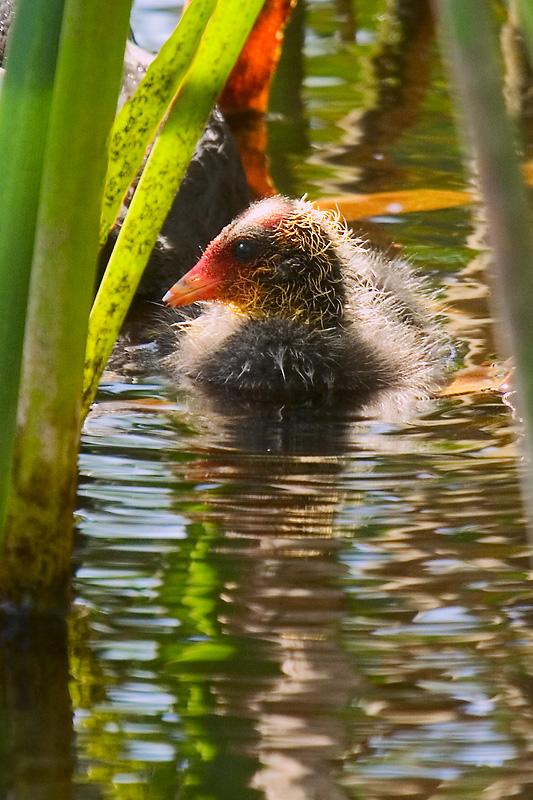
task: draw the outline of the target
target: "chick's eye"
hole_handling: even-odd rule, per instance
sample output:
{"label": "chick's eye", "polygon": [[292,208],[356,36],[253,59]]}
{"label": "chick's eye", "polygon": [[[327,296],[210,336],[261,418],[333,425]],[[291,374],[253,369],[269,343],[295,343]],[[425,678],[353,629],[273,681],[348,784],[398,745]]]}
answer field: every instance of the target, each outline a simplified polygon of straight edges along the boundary
{"label": "chick's eye", "polygon": [[237,259],[242,262],[247,262],[252,260],[255,256],[257,252],[257,246],[255,242],[249,239],[240,239],[234,245],[234,254]]}

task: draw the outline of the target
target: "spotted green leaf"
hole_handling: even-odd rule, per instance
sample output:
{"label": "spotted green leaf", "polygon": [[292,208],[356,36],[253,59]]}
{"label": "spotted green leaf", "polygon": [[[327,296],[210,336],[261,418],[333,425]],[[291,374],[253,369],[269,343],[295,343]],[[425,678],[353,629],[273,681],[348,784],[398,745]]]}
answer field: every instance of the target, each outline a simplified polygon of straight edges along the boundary
{"label": "spotted green leaf", "polygon": [[249,0],[245,5],[239,0],[219,0],[201,41],[193,63],[168,114],[167,120],[152,149],[110,259],[90,316],[85,370],[84,405],[85,411],[94,397],[98,383],[162,225],[170,208],[177,189],[186,171],[197,141],[203,130],[213,105],[233,66],[260,10],[264,0]]}
{"label": "spotted green leaf", "polygon": [[123,198],[141,167],[147,149],[154,137],[195,55],[203,32],[216,5],[216,0],[193,0],[185,11],[179,23],[154,60],[149,64],[145,76],[132,97],[127,100],[118,113],[111,133],[108,168],[104,192],[100,230],[100,241],[103,245],[118,215]]}

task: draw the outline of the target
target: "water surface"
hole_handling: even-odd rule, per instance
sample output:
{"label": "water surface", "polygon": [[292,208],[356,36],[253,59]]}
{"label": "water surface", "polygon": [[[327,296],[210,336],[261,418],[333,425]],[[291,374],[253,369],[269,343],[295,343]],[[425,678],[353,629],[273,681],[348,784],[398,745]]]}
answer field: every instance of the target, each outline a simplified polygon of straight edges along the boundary
{"label": "water surface", "polygon": [[[518,444],[508,399],[494,391],[434,400],[415,410],[409,422],[360,419],[354,411],[217,406],[151,378],[131,384],[108,379],[86,427],[81,454],[74,611],[70,621],[68,654],[60,630],[11,639],[5,693],[12,733],[4,773],[10,797],[230,800],[348,800],[530,798],[533,793],[533,628],[529,549],[520,508]],[[271,170],[280,191],[299,196],[466,186],[447,91],[425,3],[314,1],[296,14],[273,93],[268,129]],[[494,334],[488,307],[482,222],[470,208],[384,216],[357,225],[377,247],[400,246],[441,292],[450,328],[458,343],[458,362],[477,365],[494,358]],[[136,24],[150,20],[141,42],[154,47],[172,18],[173,3],[138,2]]]}

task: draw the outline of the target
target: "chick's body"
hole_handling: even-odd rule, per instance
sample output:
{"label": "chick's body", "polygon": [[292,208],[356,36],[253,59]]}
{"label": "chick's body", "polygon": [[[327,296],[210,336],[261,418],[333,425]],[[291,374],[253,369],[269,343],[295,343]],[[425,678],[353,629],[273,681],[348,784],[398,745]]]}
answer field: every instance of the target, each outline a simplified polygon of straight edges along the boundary
{"label": "chick's body", "polygon": [[347,397],[361,403],[380,391],[408,392],[417,398],[433,394],[444,381],[450,345],[438,322],[425,286],[402,259],[389,260],[365,248],[337,216],[316,210],[310,202],[274,197],[254,204],[219,234],[194,268],[165,295],[168,305],[185,305],[198,300],[207,301],[198,317],[178,328],[177,350],[167,359],[167,366],[175,376],[185,375],[197,383],[267,399],[273,397],[289,399],[320,395]]}

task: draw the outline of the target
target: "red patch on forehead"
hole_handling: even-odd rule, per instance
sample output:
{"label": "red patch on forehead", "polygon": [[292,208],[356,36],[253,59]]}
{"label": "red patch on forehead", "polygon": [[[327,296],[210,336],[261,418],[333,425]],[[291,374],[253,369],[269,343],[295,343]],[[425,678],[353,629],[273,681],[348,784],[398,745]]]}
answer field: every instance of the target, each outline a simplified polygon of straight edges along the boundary
{"label": "red patch on forehead", "polygon": [[254,204],[246,211],[242,215],[239,220],[238,229],[241,226],[258,226],[266,229],[270,229],[276,226],[291,209],[290,203],[278,197],[272,197]]}

